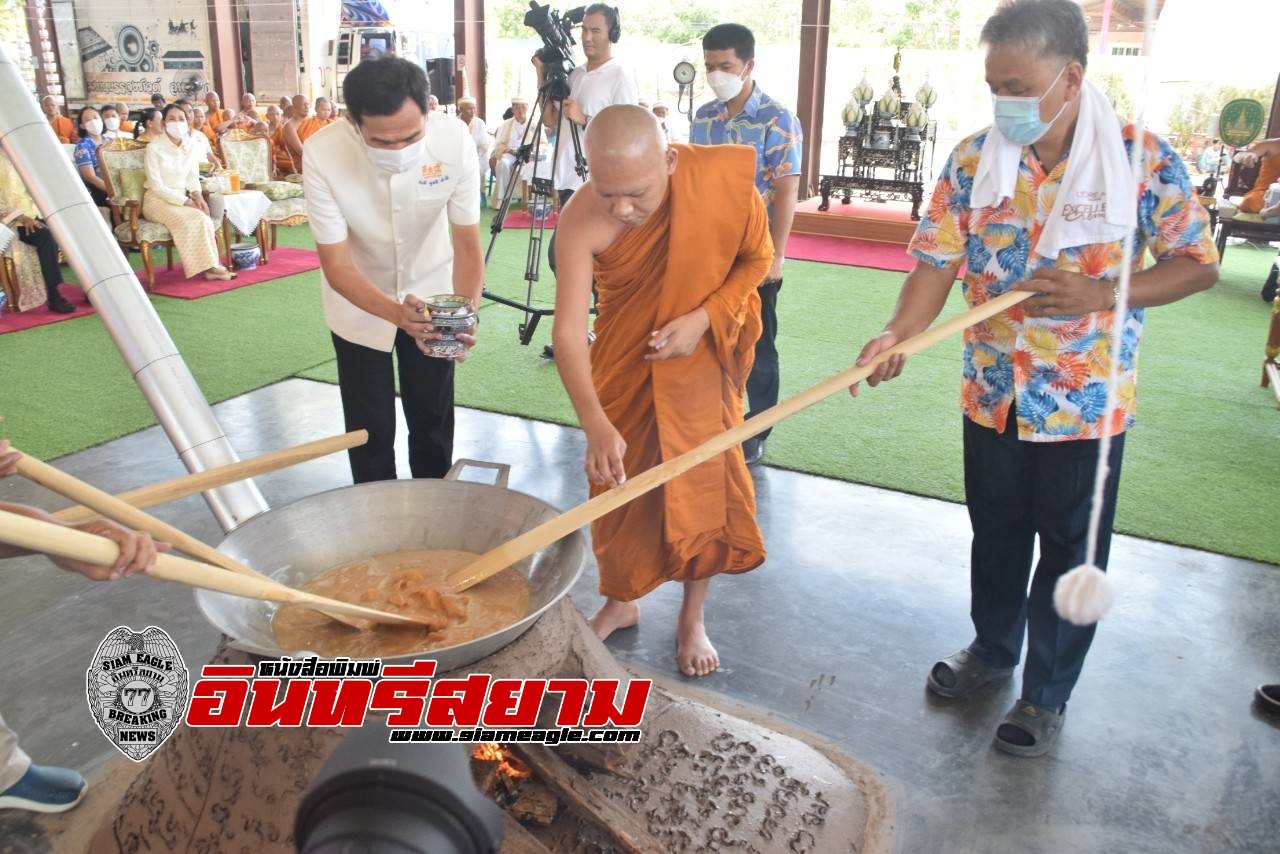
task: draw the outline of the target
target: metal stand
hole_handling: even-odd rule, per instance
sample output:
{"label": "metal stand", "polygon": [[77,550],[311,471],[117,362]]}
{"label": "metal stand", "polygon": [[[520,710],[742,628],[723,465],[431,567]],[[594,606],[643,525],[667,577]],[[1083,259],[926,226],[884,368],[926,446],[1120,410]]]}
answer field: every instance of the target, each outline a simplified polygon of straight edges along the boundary
{"label": "metal stand", "polygon": [[[556,140],[550,161],[552,176],[539,179],[535,162],[530,211],[549,210],[554,193],[554,172],[563,136],[565,121],[563,106],[569,92],[565,79],[557,78],[548,81],[541,87],[532,109],[521,145],[517,152],[513,179],[509,182],[491,225],[491,239],[485,255],[486,268],[504,224],[521,171],[540,147],[543,127],[541,117],[545,106],[553,105],[557,108],[558,120]],[[484,298],[523,311],[524,320],[518,327],[520,344],[528,346],[542,317],[554,316],[554,309],[534,307],[532,298],[534,285],[539,281],[546,220],[544,216],[531,226],[524,278],[527,284],[525,302],[494,294],[486,288],[481,292]],[[587,169],[577,125],[569,121],[569,135],[574,150],[575,170],[580,177],[586,179]]]}

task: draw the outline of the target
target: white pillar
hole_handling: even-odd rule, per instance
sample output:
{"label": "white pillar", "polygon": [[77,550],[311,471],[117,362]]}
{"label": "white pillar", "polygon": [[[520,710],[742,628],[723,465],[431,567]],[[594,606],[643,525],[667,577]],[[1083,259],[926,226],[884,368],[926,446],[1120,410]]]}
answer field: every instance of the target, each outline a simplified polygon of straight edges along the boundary
{"label": "white pillar", "polygon": [[[208,403],[138,281],[125,256],[21,78],[17,68],[0,45],[0,146],[8,154],[138,385],[187,469],[192,473],[238,461],[238,456],[221,430]],[[269,508],[252,480],[216,488],[203,494],[220,525],[227,531]]]}

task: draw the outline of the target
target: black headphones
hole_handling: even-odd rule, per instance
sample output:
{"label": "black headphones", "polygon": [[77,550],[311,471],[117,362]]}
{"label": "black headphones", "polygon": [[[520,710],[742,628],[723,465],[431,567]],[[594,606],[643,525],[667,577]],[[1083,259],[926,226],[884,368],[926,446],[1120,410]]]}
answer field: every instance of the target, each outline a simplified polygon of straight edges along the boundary
{"label": "black headphones", "polygon": [[617,44],[620,39],[621,34],[619,9],[616,6],[612,7],[612,19],[608,35],[611,43]]}
{"label": "black headphones", "polygon": [[588,8],[593,12],[597,12],[605,15],[609,24],[608,35],[610,42],[616,44],[620,39],[621,34],[620,21],[620,15],[618,7],[611,6],[601,3],[597,3]]}

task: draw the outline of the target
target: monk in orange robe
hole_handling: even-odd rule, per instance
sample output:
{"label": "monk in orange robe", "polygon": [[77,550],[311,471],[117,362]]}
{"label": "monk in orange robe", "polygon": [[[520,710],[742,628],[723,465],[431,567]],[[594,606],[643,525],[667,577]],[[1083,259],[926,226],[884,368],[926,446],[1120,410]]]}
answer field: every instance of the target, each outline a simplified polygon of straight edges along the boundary
{"label": "monk in orange robe", "polygon": [[1261,213],[1264,205],[1265,194],[1270,186],[1280,180],[1280,138],[1275,138],[1256,141],[1245,149],[1254,159],[1261,158],[1259,174],[1252,189],[1244,195],[1239,205],[1239,211],[1246,213]]}
{"label": "monk in orange robe", "polygon": [[66,144],[73,144],[79,142],[79,135],[70,119],[62,115],[54,98],[47,95],[41,99],[41,106],[51,127],[61,143]]}
{"label": "monk in orange robe", "polygon": [[[594,496],[741,423],[743,394],[761,327],[758,284],[771,266],[773,251],[765,208],[754,186],[755,156],[749,147],[668,145],[657,118],[641,107],[620,105],[607,108],[592,119],[586,142],[592,177],[563,210],[557,232],[557,292],[553,340],[557,366],[587,436],[586,471]],[[703,608],[712,575],[750,571],[762,563],[766,554],[755,516],[754,488],[739,445],[593,523],[592,532],[605,604],[590,622],[600,638],[638,622],[636,600],[667,580],[684,583],[684,597],[677,629],[677,664],[686,676],[705,675],[718,668],[719,658],[705,631]],[[598,292],[597,340],[588,348],[585,335],[593,278]]]}
{"label": "monk in orange robe", "polygon": [[331,103],[324,97],[316,99],[315,116],[309,115],[309,108],[304,97],[298,94],[292,102],[293,118],[285,125],[284,142],[294,154],[299,173],[302,169],[302,148],[309,136],[333,122]]}

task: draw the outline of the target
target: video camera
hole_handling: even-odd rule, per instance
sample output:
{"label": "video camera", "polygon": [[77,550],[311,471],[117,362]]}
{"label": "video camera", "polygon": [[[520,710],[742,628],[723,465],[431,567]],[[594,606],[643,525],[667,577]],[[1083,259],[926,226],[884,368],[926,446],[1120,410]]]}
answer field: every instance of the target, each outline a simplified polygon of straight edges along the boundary
{"label": "video camera", "polygon": [[547,83],[564,82],[568,73],[574,66],[571,49],[576,42],[571,28],[581,23],[585,14],[585,6],[579,6],[561,14],[551,9],[549,4],[539,6],[535,0],[530,0],[530,11],[524,16],[524,24],[534,29],[543,40],[544,46],[536,54],[545,67]]}

